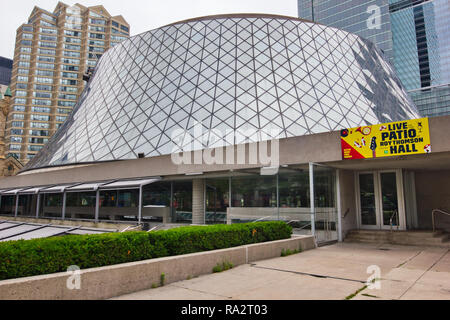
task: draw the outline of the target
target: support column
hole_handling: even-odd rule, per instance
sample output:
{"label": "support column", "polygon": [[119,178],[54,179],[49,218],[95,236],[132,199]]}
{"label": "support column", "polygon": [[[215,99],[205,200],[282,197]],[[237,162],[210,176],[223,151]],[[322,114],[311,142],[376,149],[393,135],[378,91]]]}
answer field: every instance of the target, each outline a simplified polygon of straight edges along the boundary
{"label": "support column", "polygon": [[277,196],[276,194],[277,198],[277,216],[278,222],[280,219],[280,203],[279,186],[279,173],[277,173],[276,178],[276,188]]}
{"label": "support column", "polygon": [[36,218],[39,218],[39,214],[40,202],[40,195],[38,192],[37,196],[36,207]]}
{"label": "support column", "polygon": [[19,194],[16,194],[16,198],[15,213],[15,217],[19,216],[18,215],[19,198]]}
{"label": "support column", "polygon": [[97,223],[99,220],[99,208],[100,204],[99,201],[100,197],[99,196],[100,191],[98,188],[96,191],[96,198],[95,215],[95,222]]}
{"label": "support column", "polygon": [[193,196],[192,203],[192,224],[201,224],[199,225],[205,224],[205,179],[193,179],[192,198]]}
{"label": "support column", "polygon": [[143,197],[143,189],[142,185],[140,185],[139,190],[139,200],[138,217],[138,223],[140,224],[142,221],[142,215]]}
{"label": "support column", "polygon": [[232,224],[231,214],[233,205],[232,202],[232,178],[230,175],[229,180],[229,208],[227,210],[227,223],[228,225]]}
{"label": "support column", "polygon": [[314,165],[313,163],[309,163],[309,172],[310,192],[310,202],[311,222],[311,232],[314,237],[315,235],[315,204],[314,185]]}
{"label": "support column", "polygon": [[63,193],[62,213],[62,218],[64,221],[66,214],[66,203],[67,195],[65,191]]}
{"label": "support column", "polygon": [[340,176],[340,170],[336,168],[335,172],[336,178],[336,196],[337,216],[337,223],[338,223],[337,227],[338,237],[338,241],[341,242],[343,241],[342,232],[342,218],[341,197]]}
{"label": "support column", "polygon": [[173,207],[174,199],[174,185],[173,181],[169,184],[171,184],[170,189],[170,202],[171,218],[171,222],[176,223],[177,221],[176,208]]}

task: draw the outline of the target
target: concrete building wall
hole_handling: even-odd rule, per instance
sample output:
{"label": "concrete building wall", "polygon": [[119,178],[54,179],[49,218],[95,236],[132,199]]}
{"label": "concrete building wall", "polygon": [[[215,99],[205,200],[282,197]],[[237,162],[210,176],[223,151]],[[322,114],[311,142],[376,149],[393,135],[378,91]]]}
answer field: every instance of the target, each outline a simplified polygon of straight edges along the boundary
{"label": "concrete building wall", "polygon": [[[430,131],[433,154],[341,161],[340,135],[338,131],[327,133],[281,139],[279,143],[280,153],[280,165],[306,164],[310,162],[322,163],[340,169],[342,228],[344,237],[348,230],[357,228],[357,216],[354,174],[355,170],[375,170],[400,168],[416,172],[416,191],[418,219],[418,228],[431,228],[431,213],[432,209],[438,208],[450,211],[450,116],[430,118]],[[94,164],[41,169],[23,173],[14,177],[7,177],[0,180],[0,189],[52,185],[68,183],[87,182],[159,176],[166,178],[188,178],[189,174],[195,173],[214,174],[220,173],[226,175],[232,174],[231,170],[250,168],[260,168],[263,164],[243,164],[225,165],[221,164],[177,165],[171,160],[171,156],[160,156],[141,159],[98,163]],[[204,223],[204,187],[201,179],[193,184],[193,223]],[[450,219],[439,216],[438,221],[442,227],[441,220]],[[246,150],[247,158],[250,149],[247,144]],[[200,176],[191,178],[205,178]]]}
{"label": "concrete building wall", "polygon": [[[416,179],[415,183],[416,187],[417,208],[418,214],[418,224],[421,229],[431,229],[432,225],[432,221],[431,214],[433,209],[439,209],[450,212],[450,170],[441,170],[437,171],[418,171],[415,173]],[[445,229],[450,232],[450,216],[445,216],[438,214],[440,215],[436,215],[436,224],[437,228]]]}
{"label": "concrete building wall", "polygon": [[[228,165],[224,164],[203,165],[176,165],[171,160],[171,156],[161,156],[141,159],[98,163],[90,165],[71,166],[49,169],[35,170],[29,173],[5,179],[0,182],[0,188],[8,188],[45,185],[86,181],[145,177],[146,176],[159,176],[182,175],[187,173],[227,171],[239,169],[261,167],[261,164]],[[279,140],[280,165],[305,164],[310,162],[327,163],[334,167],[344,169],[359,169],[363,170],[383,168],[384,169],[401,167],[406,165],[394,157],[372,160],[356,160],[342,161],[340,138],[340,131],[288,138]],[[415,156],[406,156],[405,159],[412,159],[410,169],[424,168],[430,161],[421,158],[425,156],[435,159],[440,158],[439,153],[450,152],[450,116],[429,118],[433,154],[429,155]],[[445,165],[447,155],[442,155],[445,159],[439,161],[441,166]],[[248,162],[248,152],[249,148],[247,145],[246,152]],[[413,160],[417,158],[417,164]]]}
{"label": "concrete building wall", "polygon": [[[249,168],[258,168],[264,166],[260,163],[254,164],[249,164],[249,145],[246,145],[246,164],[236,164],[232,165],[222,164],[205,165],[186,164],[178,165],[173,162],[170,155],[161,156],[141,159],[98,163],[90,165],[72,166],[49,169],[36,170],[27,174],[23,174],[0,181],[0,188],[48,185],[52,184],[115,179],[134,178],[156,176],[182,175],[201,172],[207,173],[221,171],[225,171]],[[305,164],[311,162],[323,163],[329,161],[337,161],[341,160],[340,137],[339,131],[319,134],[281,139],[279,143],[280,165]],[[239,149],[235,146],[235,153]],[[235,154],[235,163],[238,158]],[[226,156],[223,161],[226,162]]]}

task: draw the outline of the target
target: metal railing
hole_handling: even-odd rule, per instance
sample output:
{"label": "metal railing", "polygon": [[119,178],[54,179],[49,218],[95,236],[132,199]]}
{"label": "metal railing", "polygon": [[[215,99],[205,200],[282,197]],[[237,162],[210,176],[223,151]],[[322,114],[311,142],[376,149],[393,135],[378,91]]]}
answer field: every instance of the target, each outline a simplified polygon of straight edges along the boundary
{"label": "metal railing", "polygon": [[344,220],[350,211],[350,208],[347,208],[347,209],[344,214],[343,216]]}
{"label": "metal railing", "polygon": [[[316,209],[314,225],[311,220],[311,213],[300,213],[297,215],[307,215],[307,219],[295,219],[294,214],[292,213],[283,213],[278,217],[274,215],[260,217],[256,219],[252,219],[251,222],[256,222],[272,220],[278,220],[285,221],[289,225],[293,226],[293,230],[294,234],[303,234],[302,232],[311,228],[310,233],[313,233],[318,242],[324,242],[337,240],[337,210],[320,212],[320,211]],[[350,211],[348,208],[346,215]],[[312,229],[313,224],[316,228]]]}
{"label": "metal railing", "polygon": [[152,228],[147,231],[149,233],[155,231],[157,231],[160,227],[161,229],[162,225],[156,225],[156,226]]}
{"label": "metal railing", "polygon": [[[311,226],[311,222],[309,223],[308,223],[298,228],[295,229],[299,230],[302,230],[309,226]],[[292,220],[286,223],[289,225],[290,225],[290,224],[295,222],[296,223],[302,222],[299,220]]]}
{"label": "metal railing", "polygon": [[274,217],[272,216],[268,216],[264,217],[257,219],[251,222],[257,222],[264,221],[266,219]]}
{"label": "metal railing", "polygon": [[134,230],[141,228],[141,225],[136,225],[138,226],[129,226],[125,228],[125,229],[121,231],[121,233]]}
{"label": "metal railing", "polygon": [[399,229],[398,212],[398,210],[394,210],[393,214],[391,215],[389,223],[390,225],[390,230],[392,233],[393,229],[393,218],[396,217],[396,224],[397,230]]}
{"label": "metal railing", "polygon": [[439,209],[435,209],[433,210],[432,211],[432,225],[433,231],[434,233],[436,229],[435,228],[435,214],[438,213],[450,216],[450,213],[447,212]]}

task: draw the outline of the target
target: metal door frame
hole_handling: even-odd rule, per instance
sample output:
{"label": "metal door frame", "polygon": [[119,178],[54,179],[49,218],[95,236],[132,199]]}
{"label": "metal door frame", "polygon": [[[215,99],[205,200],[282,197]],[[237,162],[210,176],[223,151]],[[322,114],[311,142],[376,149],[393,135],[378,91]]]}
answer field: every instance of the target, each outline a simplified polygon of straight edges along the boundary
{"label": "metal door frame", "polygon": [[[404,230],[406,229],[406,220],[404,199],[403,180],[403,174],[401,169],[388,169],[386,170],[358,171],[355,172],[355,194],[357,217],[357,225],[358,229],[379,230],[384,230],[391,229],[391,226],[389,225],[383,225],[382,199],[381,180],[381,173],[393,172],[396,173],[396,181],[398,205],[398,214],[399,226],[394,226],[392,229]],[[359,176],[362,174],[372,174],[374,179],[375,212],[376,216],[376,225],[363,225],[361,215],[360,190]]]}

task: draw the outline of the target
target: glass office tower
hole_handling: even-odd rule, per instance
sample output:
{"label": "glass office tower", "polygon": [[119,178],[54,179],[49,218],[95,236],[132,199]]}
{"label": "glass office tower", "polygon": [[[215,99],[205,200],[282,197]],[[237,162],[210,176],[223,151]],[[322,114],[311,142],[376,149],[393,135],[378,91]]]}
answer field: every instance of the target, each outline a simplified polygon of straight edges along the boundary
{"label": "glass office tower", "polygon": [[382,50],[393,65],[400,79],[423,116],[434,116],[450,114],[450,27],[450,2],[446,0],[370,0],[299,0],[299,17],[311,20],[357,34],[373,42]]}
{"label": "glass office tower", "polygon": [[[10,85],[11,75],[12,68],[13,62],[11,59],[0,57],[0,86],[4,86],[6,87]],[[2,93],[4,93],[3,90]]]}

